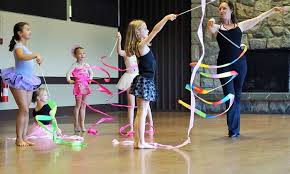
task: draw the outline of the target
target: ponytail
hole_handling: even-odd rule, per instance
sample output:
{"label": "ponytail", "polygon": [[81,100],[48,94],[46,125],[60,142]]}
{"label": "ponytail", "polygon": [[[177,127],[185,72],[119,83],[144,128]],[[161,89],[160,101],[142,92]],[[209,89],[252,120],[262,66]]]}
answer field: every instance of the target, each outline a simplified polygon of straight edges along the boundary
{"label": "ponytail", "polygon": [[12,36],[12,40],[11,38],[9,46],[9,51],[11,51],[12,52],[16,44],[15,37],[16,36]]}

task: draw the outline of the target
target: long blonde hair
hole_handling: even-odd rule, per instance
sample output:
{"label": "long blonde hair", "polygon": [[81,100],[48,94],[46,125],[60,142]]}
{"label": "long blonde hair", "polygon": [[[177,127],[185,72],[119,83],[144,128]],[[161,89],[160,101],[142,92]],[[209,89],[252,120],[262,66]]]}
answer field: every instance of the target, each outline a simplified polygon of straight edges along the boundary
{"label": "long blonde hair", "polygon": [[125,42],[125,51],[128,57],[129,56],[136,55],[137,50],[138,48],[138,44],[141,40],[141,39],[138,35],[138,33],[140,29],[143,24],[147,24],[142,20],[134,20],[129,23],[127,30]]}

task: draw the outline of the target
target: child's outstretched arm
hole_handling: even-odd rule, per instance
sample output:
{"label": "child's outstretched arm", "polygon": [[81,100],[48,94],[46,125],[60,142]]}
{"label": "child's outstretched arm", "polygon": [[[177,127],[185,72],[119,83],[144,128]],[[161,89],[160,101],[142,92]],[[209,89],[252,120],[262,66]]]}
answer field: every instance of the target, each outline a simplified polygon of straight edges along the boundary
{"label": "child's outstretched arm", "polygon": [[118,55],[123,56],[121,57],[126,57],[126,53],[123,49],[122,51],[121,44],[121,42],[122,38],[120,32],[118,32],[117,35],[117,43],[118,41],[117,46],[117,51]]}
{"label": "child's outstretched arm", "polygon": [[160,32],[163,27],[169,20],[172,21],[176,19],[176,15],[174,14],[170,14],[166,16],[163,19],[155,25],[153,29],[148,36],[139,43],[139,47],[142,48],[146,45],[148,45],[157,34],[159,32]]}
{"label": "child's outstretched arm", "polygon": [[266,18],[276,13],[277,13],[281,12],[279,13],[287,12],[289,11],[289,7],[276,7],[272,8],[272,9],[265,12],[254,18],[243,21],[238,24],[240,28],[242,31],[243,32],[252,28],[258,24],[260,22]]}

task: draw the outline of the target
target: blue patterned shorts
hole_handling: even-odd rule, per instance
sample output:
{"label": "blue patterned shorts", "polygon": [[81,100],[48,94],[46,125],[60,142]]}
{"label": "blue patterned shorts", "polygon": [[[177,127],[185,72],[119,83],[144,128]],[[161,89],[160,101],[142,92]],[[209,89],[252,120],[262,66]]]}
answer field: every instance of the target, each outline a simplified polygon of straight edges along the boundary
{"label": "blue patterned shorts", "polygon": [[158,96],[158,95],[155,83],[154,84],[154,79],[147,78],[139,75],[135,77],[131,85],[130,92],[130,94],[135,95],[133,96],[139,97],[145,100],[150,101],[156,101]]}

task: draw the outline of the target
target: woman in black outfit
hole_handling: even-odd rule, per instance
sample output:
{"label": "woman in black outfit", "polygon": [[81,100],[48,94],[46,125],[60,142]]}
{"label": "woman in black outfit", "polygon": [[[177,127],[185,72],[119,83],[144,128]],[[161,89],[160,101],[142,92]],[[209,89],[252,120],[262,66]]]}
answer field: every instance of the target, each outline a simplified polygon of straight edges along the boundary
{"label": "woman in black outfit", "polygon": [[[217,61],[217,65],[220,65],[228,63],[232,61],[238,57],[242,51],[241,49],[236,47],[241,45],[242,34],[243,32],[252,28],[260,22],[266,18],[276,13],[281,12],[285,12],[289,10],[285,7],[275,7],[270,10],[265,12],[254,18],[240,22],[237,22],[236,18],[234,14],[234,4],[230,1],[222,1],[219,6],[219,12],[221,23],[220,25],[215,24],[215,20],[211,18],[208,22],[208,27],[213,34],[217,34],[216,37],[220,49]],[[246,57],[244,56],[232,65],[222,68],[217,69],[217,73],[222,73],[234,70],[234,71],[238,72],[238,76],[233,80],[224,86],[223,87],[223,91],[225,96],[230,93],[235,95],[234,102],[227,114],[228,136],[232,138],[239,137],[240,133],[240,100],[242,89],[243,83],[247,72],[247,68]],[[226,83],[230,78],[221,78],[220,80],[222,84]],[[234,43],[232,43],[223,37],[220,33],[221,33]],[[229,107],[229,101],[225,104]]]}

